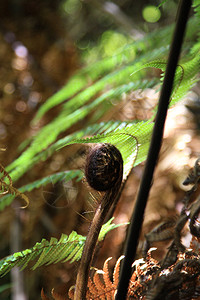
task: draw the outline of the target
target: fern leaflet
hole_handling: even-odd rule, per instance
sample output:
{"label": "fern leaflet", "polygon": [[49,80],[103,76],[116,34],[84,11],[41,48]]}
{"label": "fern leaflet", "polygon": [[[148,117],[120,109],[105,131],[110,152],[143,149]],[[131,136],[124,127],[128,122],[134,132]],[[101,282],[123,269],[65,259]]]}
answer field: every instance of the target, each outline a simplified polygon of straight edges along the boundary
{"label": "fern leaflet", "polygon": [[[22,270],[28,266],[29,262],[33,261],[37,258],[36,262],[31,269],[34,270],[40,266],[54,264],[60,262],[64,262],[69,261],[72,263],[79,260],[81,257],[86,237],[78,234],[74,231],[72,231],[69,236],[65,234],[62,234],[59,240],[52,237],[49,242],[44,238],[40,243],[36,243],[32,248],[17,252],[5,258],[0,261],[0,276],[3,276],[9,272],[12,268],[16,267],[20,267]],[[114,218],[111,218],[108,222],[103,225],[99,235],[98,242],[102,241],[105,237],[108,232],[118,227],[128,223],[120,224],[113,224],[112,222]]]}
{"label": "fern leaflet", "polygon": [[[81,170],[71,170],[69,171],[59,172],[35,181],[29,184],[23,186],[18,189],[18,190],[13,190],[12,194],[8,194],[0,198],[0,210],[2,210],[12,202],[17,196],[21,196],[22,197],[21,195],[26,196],[21,193],[28,192],[29,192],[36,188],[38,188],[42,186],[44,186],[50,183],[54,184],[58,182],[59,181],[63,180],[67,182],[75,178],[76,178],[77,181],[81,180],[83,176],[83,174]],[[18,191],[18,193],[14,191]]]}
{"label": "fern leaflet", "polygon": [[90,138],[84,139],[78,139],[62,145],[60,148],[71,144],[79,143],[83,144],[92,143],[110,143],[115,145],[121,152],[124,164],[124,174],[123,178],[125,180],[133,166],[138,164],[142,162],[146,157],[150,140],[151,135],[153,126],[153,123],[147,122],[140,122],[132,124],[126,124],[125,122],[120,125],[123,125],[112,132],[110,132],[99,135],[94,136]]}

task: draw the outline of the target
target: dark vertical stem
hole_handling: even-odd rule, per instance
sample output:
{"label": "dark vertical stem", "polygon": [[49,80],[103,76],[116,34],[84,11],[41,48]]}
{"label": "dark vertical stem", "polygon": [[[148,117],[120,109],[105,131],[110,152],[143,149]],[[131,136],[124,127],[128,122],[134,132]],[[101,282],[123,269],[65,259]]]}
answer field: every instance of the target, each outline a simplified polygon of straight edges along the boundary
{"label": "dark vertical stem", "polygon": [[174,78],[183,40],[188,17],[192,2],[191,0],[181,0],[180,2],[179,13],[171,45],[167,67],[159,101],[157,113],[152,137],[145,168],[143,175],[136,202],[129,229],[125,252],[125,256],[120,273],[120,277],[117,294],[116,295],[115,300],[125,300],[126,298],[129,282],[131,275],[131,266],[135,258],[139,236],[143,221],[144,213],[150,190],[154,171],[158,158],[163,136],[164,126],[173,85]]}

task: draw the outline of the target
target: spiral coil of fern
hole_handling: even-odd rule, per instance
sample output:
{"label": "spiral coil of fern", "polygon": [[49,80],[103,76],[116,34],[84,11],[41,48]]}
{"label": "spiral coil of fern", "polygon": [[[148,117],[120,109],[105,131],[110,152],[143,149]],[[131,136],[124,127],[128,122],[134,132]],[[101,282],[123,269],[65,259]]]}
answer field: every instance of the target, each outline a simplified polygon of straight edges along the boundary
{"label": "spiral coil of fern", "polygon": [[113,145],[105,143],[106,144],[97,144],[89,153],[87,157],[85,169],[85,174],[88,184],[94,189],[98,191],[106,191],[111,189],[121,178],[119,178],[122,174],[123,160],[120,151]]}
{"label": "spiral coil of fern", "polygon": [[106,143],[102,144],[98,144],[91,149],[88,155],[86,160],[85,171],[85,175],[89,185],[94,189],[98,191],[103,192],[102,199],[97,208],[92,222],[88,233],[83,251],[81,260],[77,276],[74,300],[82,300],[86,299],[87,285],[91,261],[92,261],[100,230],[106,216],[111,206],[118,200],[122,181],[123,177],[123,160],[120,151],[113,145]]}

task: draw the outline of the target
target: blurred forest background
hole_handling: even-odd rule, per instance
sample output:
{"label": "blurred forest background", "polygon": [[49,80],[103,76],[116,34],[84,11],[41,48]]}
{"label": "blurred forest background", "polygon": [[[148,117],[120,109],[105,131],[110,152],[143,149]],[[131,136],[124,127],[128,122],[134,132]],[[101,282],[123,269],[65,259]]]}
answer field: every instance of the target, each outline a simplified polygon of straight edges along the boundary
{"label": "blurred forest background", "polygon": [[[51,121],[60,111],[59,105],[48,111],[38,123],[31,122],[38,109],[47,99],[61,88],[76,71],[87,65],[91,65],[100,58],[108,57],[119,48],[131,42],[139,39],[159,28],[164,27],[174,22],[178,1],[169,0],[156,10],[161,1],[145,0],[115,0],[111,1],[87,0],[0,0],[0,147],[6,151],[0,151],[0,162],[5,167],[17,158],[25,145],[23,142],[36,134],[43,125]],[[0,213],[0,254],[2,258],[14,252],[31,247],[43,238],[49,239],[53,236],[59,238],[62,233],[68,234],[74,229],[80,234],[86,235],[92,215],[91,197],[84,182],[80,181],[66,184],[59,183],[34,190],[27,194],[30,201],[28,208],[21,209],[23,202],[17,199]],[[162,220],[169,216],[175,216],[180,209],[180,205],[185,189],[182,184],[199,153],[199,119],[200,115],[199,86],[196,85],[183,101],[169,112],[161,155],[146,213],[142,236]],[[59,263],[55,265],[42,267],[34,271],[27,269],[21,272],[15,269],[1,279],[0,290],[0,298],[6,300],[32,300],[39,299],[42,287],[48,295],[53,287],[60,294],[66,294],[68,289],[75,281],[78,264]],[[157,90],[150,88],[143,90],[139,89],[128,93],[120,99],[127,105],[118,104],[100,117],[99,121],[146,119],[148,112],[155,104],[158,98]],[[69,146],[45,161],[39,163],[15,183],[16,188],[55,172],[71,168],[80,169],[84,167],[85,151],[83,146]],[[134,200],[143,170],[143,163],[133,169],[115,214],[115,223],[128,222],[134,205]],[[111,268],[121,254],[127,226],[123,226],[110,232],[101,249],[95,266],[101,269],[105,259],[112,255]],[[91,114],[68,130],[68,134],[77,130],[90,123]],[[160,70],[149,70],[149,81],[154,77],[160,78]],[[166,248],[165,244],[154,253],[157,258],[161,258]],[[148,6],[153,6],[154,16]],[[141,238],[140,251],[142,247],[142,237]]]}

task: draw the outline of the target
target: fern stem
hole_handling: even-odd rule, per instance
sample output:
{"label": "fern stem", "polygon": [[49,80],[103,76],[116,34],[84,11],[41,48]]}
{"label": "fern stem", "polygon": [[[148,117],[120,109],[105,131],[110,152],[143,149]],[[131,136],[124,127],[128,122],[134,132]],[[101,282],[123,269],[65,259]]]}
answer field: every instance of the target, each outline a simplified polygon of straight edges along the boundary
{"label": "fern stem", "polygon": [[105,194],[104,198],[97,208],[89,230],[83,251],[79,268],[76,281],[76,284],[74,300],[85,300],[86,295],[88,278],[89,274],[91,261],[92,261],[99,234],[101,228],[105,218],[113,202],[112,200],[118,200],[117,196],[119,191],[118,189],[116,190],[111,190],[107,193]]}
{"label": "fern stem", "polygon": [[88,183],[92,188],[98,191],[105,191],[101,201],[97,208],[87,236],[81,259],[76,281],[75,295],[74,300],[86,300],[87,285],[90,268],[90,265],[94,255],[97,242],[100,231],[106,216],[108,213],[112,205],[118,201],[120,192],[121,190],[123,174],[123,160],[121,154],[118,149],[114,146],[110,144],[98,144],[90,151],[86,160],[85,173]]}
{"label": "fern stem", "polygon": [[92,260],[94,252],[91,250],[95,248],[100,230],[103,219],[103,217],[101,213],[102,209],[101,204],[100,204],[96,211],[95,215],[92,222],[90,229],[87,236],[87,240],[85,244],[78,273],[77,275],[76,284],[75,295],[74,300],[78,300],[85,299],[86,292],[87,288],[87,284],[89,273],[90,264]]}
{"label": "fern stem", "polygon": [[122,264],[117,294],[114,300],[125,300],[126,298],[128,287],[132,269],[131,267],[135,257],[140,233],[143,221],[145,208],[147,203],[148,197],[152,183],[153,174],[158,158],[159,153],[161,146],[165,121],[166,117],[175,74],[177,64],[180,53],[183,40],[189,12],[192,2],[191,0],[181,0],[179,13],[171,46],[167,67],[165,76],[161,92],[157,114],[151,142],[146,164],[141,183],[134,211],[132,215],[126,246],[125,254],[125,258]]}

